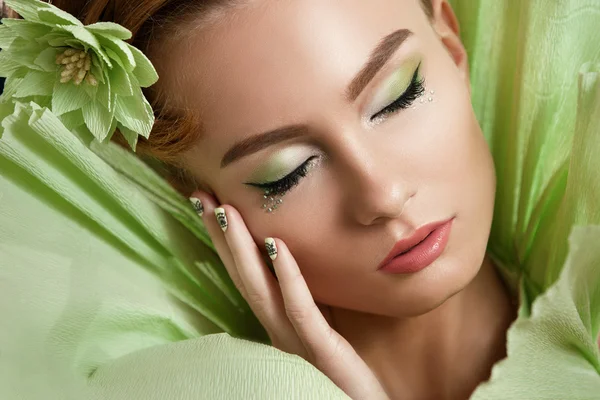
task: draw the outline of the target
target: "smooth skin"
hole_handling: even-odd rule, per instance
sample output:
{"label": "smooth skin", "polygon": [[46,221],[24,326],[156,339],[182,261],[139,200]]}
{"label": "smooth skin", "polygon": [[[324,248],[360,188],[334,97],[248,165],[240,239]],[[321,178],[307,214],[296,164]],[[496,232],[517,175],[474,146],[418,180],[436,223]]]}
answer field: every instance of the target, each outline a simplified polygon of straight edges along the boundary
{"label": "smooth skin", "polygon": [[[492,366],[505,355],[506,330],[516,316],[513,302],[486,253],[493,212],[496,180],[493,161],[471,105],[467,57],[459,36],[456,18],[446,0],[434,0],[434,18],[428,21],[417,0],[276,0],[249,0],[206,21],[193,21],[184,34],[165,39],[150,56],[161,77],[160,86],[171,99],[169,105],[195,115],[203,123],[197,143],[179,160],[202,188],[188,195],[200,198],[205,206],[204,221],[234,282],[266,327],[276,347],[310,360],[353,398],[372,398],[383,391],[391,398],[422,399],[467,399],[478,384],[488,379]],[[445,252],[426,269],[409,275],[390,275],[376,269],[397,241],[412,234],[420,225],[455,217]],[[262,191],[245,183],[257,180],[257,174],[285,175],[313,155],[319,160],[293,190],[284,196],[282,206],[273,214],[264,213]],[[395,98],[388,95],[403,87],[407,71],[420,63],[427,91],[435,90],[434,99],[392,113],[376,124],[368,119]],[[347,87],[384,37],[402,28],[413,32],[353,100],[347,98]],[[269,146],[222,167],[222,158],[231,146],[260,133],[292,125],[303,127],[300,136]],[[264,239],[274,237],[280,252],[274,266],[281,285],[269,273]],[[212,213],[220,206],[228,216],[229,228],[223,233]],[[390,87],[386,87],[395,73],[400,79]]]}
{"label": "smooth skin", "polygon": [[330,326],[328,306],[318,307],[313,298],[294,258],[283,241],[275,238],[277,254],[273,264],[277,279],[273,275],[265,262],[261,253],[244,223],[242,216],[232,207],[227,205],[219,209],[226,214],[227,225],[225,229],[211,216],[218,207],[212,198],[199,191],[196,195],[204,206],[204,223],[217,251],[236,287],[244,297],[268,334],[274,347],[288,353],[298,355],[312,364],[325,374],[339,387],[353,399],[389,399],[384,389],[369,367],[348,342]]}

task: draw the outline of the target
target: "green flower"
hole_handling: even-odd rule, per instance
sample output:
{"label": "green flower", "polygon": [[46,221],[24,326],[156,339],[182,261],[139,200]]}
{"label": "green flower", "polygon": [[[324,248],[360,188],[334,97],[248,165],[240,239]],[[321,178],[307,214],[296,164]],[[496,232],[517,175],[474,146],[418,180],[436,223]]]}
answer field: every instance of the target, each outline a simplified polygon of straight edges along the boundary
{"label": "green flower", "polygon": [[27,103],[32,101],[43,107],[48,107],[70,129],[87,128],[98,141],[109,140],[117,127],[135,151],[138,135],[148,138],[154,121],[153,111],[140,89],[154,84],[158,78],[155,69],[142,52],[123,41],[131,38],[131,32],[118,24],[107,22],[97,23],[85,26],[73,16],[49,4],[36,0],[7,0],[6,4],[21,15],[24,19],[3,19],[0,28],[0,76],[7,78],[4,92],[0,99],[0,103],[18,102]]}

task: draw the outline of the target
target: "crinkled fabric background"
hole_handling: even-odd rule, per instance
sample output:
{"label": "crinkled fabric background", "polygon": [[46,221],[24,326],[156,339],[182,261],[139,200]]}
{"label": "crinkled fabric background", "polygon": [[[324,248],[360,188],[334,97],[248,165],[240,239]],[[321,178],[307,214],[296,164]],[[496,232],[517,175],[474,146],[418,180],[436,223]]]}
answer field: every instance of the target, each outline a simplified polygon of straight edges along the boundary
{"label": "crinkled fabric background", "polygon": [[[0,398],[62,399],[273,398],[299,399],[346,398],[327,378],[302,359],[261,344],[267,337],[221,266],[202,225],[187,202],[134,157],[114,146],[100,146],[92,137],[70,132],[49,112],[24,104],[4,120],[0,149]],[[599,0],[453,0],[470,56],[474,106],[495,158],[498,175],[497,205],[489,250],[509,283],[522,295],[521,316],[509,331],[507,359],[496,364],[491,381],[480,386],[473,399],[593,399],[600,391],[600,359],[597,342],[600,320],[600,203],[600,75]]]}

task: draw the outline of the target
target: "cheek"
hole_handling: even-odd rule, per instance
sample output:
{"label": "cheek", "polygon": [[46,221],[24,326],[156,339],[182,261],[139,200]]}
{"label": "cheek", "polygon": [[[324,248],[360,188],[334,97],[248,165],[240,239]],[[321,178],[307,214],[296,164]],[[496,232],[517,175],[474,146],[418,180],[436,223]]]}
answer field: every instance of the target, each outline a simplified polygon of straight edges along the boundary
{"label": "cheek", "polygon": [[435,88],[434,101],[421,108],[419,119],[415,118],[415,128],[419,133],[419,137],[411,146],[410,164],[404,172],[411,176],[411,181],[419,187],[414,205],[425,218],[453,215],[457,216],[447,250],[445,278],[437,287],[434,281],[429,282],[429,286],[424,285],[422,289],[434,293],[441,293],[442,289],[436,292],[435,287],[460,289],[471,279],[478,270],[485,253],[493,216],[496,181],[493,160],[489,148],[473,112],[467,88],[457,74],[450,69],[451,73],[442,74],[431,88]]}
{"label": "cheek", "polygon": [[473,113],[469,98],[465,90],[456,90],[441,94],[430,121],[431,139],[427,146],[426,159],[417,169],[419,178],[423,184],[423,194],[433,209],[441,210],[457,215],[454,237],[449,248],[453,248],[459,264],[475,266],[483,256],[486,248],[493,216],[496,181],[493,161],[489,148]]}
{"label": "cheek", "polygon": [[[341,244],[336,241],[340,240],[338,216],[333,200],[337,197],[333,188],[323,184],[319,177],[311,177],[304,180],[301,185],[290,193],[282,197],[283,203],[275,212],[271,214],[264,211],[261,207],[264,202],[262,195],[257,195],[251,206],[244,205],[242,210],[245,220],[254,240],[265,255],[264,242],[264,237],[276,237],[284,240],[303,272],[305,278],[322,276],[319,271],[325,270],[323,264],[328,264],[334,249]],[[315,193],[319,194],[316,199],[311,199]]]}
{"label": "cheek", "polygon": [[[456,67],[448,56],[439,56],[430,65],[426,75],[427,90],[425,104],[418,105],[415,118],[411,120],[418,138],[410,145],[409,160],[411,173],[416,184],[432,191],[449,206],[453,206],[460,209],[470,207],[472,211],[484,207],[487,212],[495,190],[495,171],[490,151],[474,114],[468,88]],[[432,96],[431,90],[436,91]]]}
{"label": "cheek", "polygon": [[[427,182],[433,182],[441,184],[447,183],[446,188],[456,190],[461,187],[471,190],[481,186],[482,181],[489,181],[494,175],[492,158],[472,108],[469,88],[462,72],[438,39],[434,38],[429,45],[427,64],[425,65],[426,93],[425,107],[418,107],[419,114],[416,128],[422,137],[419,146],[422,150],[417,154],[422,154],[427,163],[421,162],[418,168],[420,178]],[[489,190],[489,184],[480,189]],[[436,93],[430,94],[431,89]]]}
{"label": "cheek", "polygon": [[[340,196],[336,188],[323,182],[324,177],[315,177],[307,180],[287,197],[283,197],[285,205],[274,214],[269,214],[254,210],[247,214],[245,218],[255,241],[260,247],[261,253],[266,254],[263,243],[266,236],[274,236],[284,240],[300,268],[303,276],[316,300],[336,304],[336,299],[343,298],[343,292],[356,283],[356,276],[347,273],[352,264],[345,262],[351,260],[345,253],[349,246],[347,226],[341,221],[344,217],[340,214],[338,200]],[[302,194],[313,194],[318,193],[318,199],[306,199]],[[286,200],[290,204],[286,208]]]}
{"label": "cheek", "polygon": [[491,154],[483,135],[468,103],[461,106],[453,106],[453,113],[447,111],[440,115],[438,127],[434,128],[437,134],[432,135],[433,139],[427,149],[429,162],[421,169],[423,172],[422,179],[437,185],[447,191],[448,198],[461,198],[466,201],[488,195],[495,185],[494,178],[495,174]]}

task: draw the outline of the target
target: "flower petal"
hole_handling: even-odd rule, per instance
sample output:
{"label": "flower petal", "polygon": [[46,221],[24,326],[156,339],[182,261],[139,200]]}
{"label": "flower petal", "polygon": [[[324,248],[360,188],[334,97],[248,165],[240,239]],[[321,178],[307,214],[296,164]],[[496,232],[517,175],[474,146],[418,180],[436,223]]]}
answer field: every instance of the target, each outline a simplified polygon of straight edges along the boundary
{"label": "flower petal", "polygon": [[102,141],[106,138],[109,133],[112,123],[114,114],[109,111],[97,102],[90,101],[82,108],[83,118],[87,127],[97,140]]}
{"label": "flower petal", "polygon": [[10,57],[9,51],[0,51],[0,77],[8,77],[21,67],[19,63]]}
{"label": "flower petal", "polygon": [[21,84],[23,80],[23,78],[18,77],[14,77],[10,76],[12,77],[7,78],[5,82],[4,89],[2,95],[2,97],[6,99],[10,99],[18,89],[18,88]]}
{"label": "flower petal", "polygon": [[57,71],[58,67],[56,64],[56,56],[59,50],[53,47],[49,47],[41,52],[34,61],[34,63],[44,70],[44,71],[51,72]]}
{"label": "flower petal", "polygon": [[2,135],[4,131],[4,126],[5,122],[8,123],[8,119],[5,118],[12,114],[13,114],[15,107],[15,103],[13,102],[4,102],[0,101],[0,138],[2,138]]}
{"label": "flower petal", "polygon": [[135,47],[128,44],[129,48],[132,53],[134,57],[136,62],[136,66],[133,72],[139,83],[143,87],[148,87],[156,83],[158,79],[158,75],[154,67],[148,59],[140,50]]}
{"label": "flower petal", "polygon": [[72,34],[75,38],[93,49],[95,53],[99,55],[104,62],[110,67],[112,67],[112,63],[110,61],[108,57],[102,49],[100,44],[97,38],[83,27],[79,26],[61,26],[60,28]]}
{"label": "flower petal", "polygon": [[108,71],[109,77],[111,83],[112,91],[118,95],[127,96],[133,96],[133,88],[130,80],[128,75],[124,69],[119,65],[114,65],[112,69]]}
{"label": "flower petal", "polygon": [[80,87],[84,90],[85,90],[88,96],[92,101],[96,99],[98,91],[98,85],[94,86],[91,85],[86,83],[87,84],[81,84]]}
{"label": "flower petal", "polygon": [[64,46],[65,40],[71,37],[70,33],[67,33],[62,30],[58,29],[54,29],[49,33],[36,39],[37,42],[43,44],[48,44],[54,47],[60,47]]}
{"label": "flower petal", "polygon": [[93,55],[91,56],[92,62],[91,71],[95,78],[100,82],[104,83],[105,81],[105,74],[104,69],[105,69],[102,64],[102,61],[97,57]]}
{"label": "flower petal", "polygon": [[30,69],[26,68],[28,67],[21,66],[17,69],[12,72],[11,77],[19,78],[23,78],[29,73]]}
{"label": "flower petal", "polygon": [[[25,20],[7,19],[5,25],[0,25],[0,44],[4,50],[0,54],[0,75],[4,74],[7,78],[4,98],[15,97],[21,102],[37,102],[46,106],[72,129],[78,129],[101,142],[108,141],[118,127],[134,151],[140,134],[148,138],[154,122],[154,114],[140,87],[148,87],[159,79],[153,66],[143,53],[123,40],[131,39],[132,33],[120,25],[110,22],[100,22],[85,27],[77,18],[41,0],[7,0],[7,4],[20,14]],[[71,82],[61,83],[59,76],[60,66],[56,65],[56,55],[66,48],[71,48],[84,51],[91,55],[91,72],[98,82],[82,82],[79,86]]]}
{"label": "flower petal", "polygon": [[90,98],[87,94],[81,87],[75,85],[71,82],[63,83],[57,80],[54,85],[54,93],[52,99],[52,109],[53,113],[59,116],[65,113],[82,107],[92,100]]}
{"label": "flower petal", "polygon": [[3,23],[3,24],[0,24],[0,49],[8,49],[12,43],[18,35],[15,31],[7,27],[4,23],[9,19],[7,18],[2,19]]}
{"label": "flower petal", "polygon": [[84,118],[83,117],[82,110],[78,109],[64,114],[59,117],[62,123],[66,126],[68,130],[72,131],[78,127],[85,124]]}
{"label": "flower petal", "polygon": [[37,0],[5,0],[6,5],[17,13],[23,18],[27,20],[34,21],[39,21],[38,14],[38,9],[46,9],[52,7],[49,4],[41,2]]}
{"label": "flower petal", "polygon": [[86,44],[90,47],[97,51],[100,50],[100,44],[95,36],[82,26],[74,26],[69,25],[65,26],[60,26],[56,29],[69,32],[76,39]]}
{"label": "flower petal", "polygon": [[55,7],[44,9],[38,10],[38,16],[41,21],[53,25],[61,25],[84,26],[78,19],[71,15]]}
{"label": "flower petal", "polygon": [[80,49],[87,50],[87,46],[84,44],[75,39],[66,39],[64,42],[64,46],[69,47],[76,49]]}
{"label": "flower petal", "polygon": [[148,139],[153,127],[155,121],[154,112],[153,108],[152,107],[147,100],[146,97],[142,96],[142,100],[147,117],[148,124],[148,128],[145,130],[139,133],[142,136],[147,139]]}
{"label": "flower petal", "polygon": [[107,71],[108,76],[111,83],[111,89],[114,93],[125,96],[129,96],[133,95],[133,83],[130,78],[128,73],[126,72],[123,64],[117,54],[114,53],[110,48],[106,48],[106,54],[115,61],[112,68]]}
{"label": "flower petal", "polygon": [[85,26],[87,29],[95,34],[103,35],[108,34],[122,40],[126,40],[131,39],[132,35],[131,31],[118,24],[111,22],[100,22]]}
{"label": "flower petal", "polygon": [[31,70],[26,76],[15,92],[14,97],[20,98],[37,95],[42,96],[51,96],[52,94],[56,74],[54,73]]}
{"label": "flower petal", "polygon": [[33,41],[29,41],[18,36],[13,42],[9,50],[10,51],[9,55],[12,61],[18,63],[31,69],[42,70],[42,68],[35,64],[35,60],[38,54],[39,54],[46,48]]}
{"label": "flower petal", "polygon": [[96,93],[95,100],[101,104],[110,111],[111,111],[114,106],[113,101],[111,101],[111,88],[110,81],[106,79],[106,83],[101,83],[98,85],[98,89]]}
{"label": "flower petal", "polygon": [[95,36],[88,31],[82,26],[76,26],[69,25],[65,26],[60,26],[56,28],[58,31],[62,30],[71,33],[73,37],[97,51],[100,50],[100,44]]}
{"label": "flower petal", "polygon": [[2,20],[2,25],[8,28],[16,34],[16,35],[28,40],[34,40],[38,37],[45,35],[51,32],[52,28],[45,25],[21,19],[15,19],[7,18]]}
{"label": "flower petal", "polygon": [[107,34],[98,35],[98,40],[104,47],[109,49],[113,51],[120,59],[126,71],[130,72],[133,71],[136,65],[134,56],[125,42],[112,36]]}
{"label": "flower petal", "polygon": [[140,93],[136,93],[135,95],[126,97],[122,96],[117,96],[115,106],[115,117],[121,124],[146,138],[149,136],[154,121],[154,117],[145,98],[142,94],[140,89],[138,89]]}
{"label": "flower petal", "polygon": [[138,141],[138,133],[131,130],[124,126],[120,124],[118,124],[118,128],[120,132],[130,146],[133,151],[135,152],[137,143]]}

